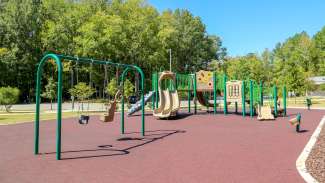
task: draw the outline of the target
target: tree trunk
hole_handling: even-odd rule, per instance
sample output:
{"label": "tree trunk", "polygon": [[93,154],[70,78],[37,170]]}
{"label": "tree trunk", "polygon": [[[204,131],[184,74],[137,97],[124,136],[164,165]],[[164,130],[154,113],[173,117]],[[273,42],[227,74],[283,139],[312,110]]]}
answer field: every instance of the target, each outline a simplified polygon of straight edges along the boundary
{"label": "tree trunk", "polygon": [[75,101],[73,96],[71,96],[71,101],[72,107],[72,111],[74,111]]}
{"label": "tree trunk", "polygon": [[51,98],[51,107],[50,108],[52,112],[53,109],[53,100]]}
{"label": "tree trunk", "polygon": [[9,113],[12,106],[13,105],[4,105],[5,107],[6,112],[8,112]]}
{"label": "tree trunk", "polygon": [[115,75],[117,82],[118,85],[119,81],[119,68],[117,68],[116,71],[116,77]]}
{"label": "tree trunk", "polygon": [[138,97],[139,89],[139,74],[137,71],[135,74],[135,92]]}

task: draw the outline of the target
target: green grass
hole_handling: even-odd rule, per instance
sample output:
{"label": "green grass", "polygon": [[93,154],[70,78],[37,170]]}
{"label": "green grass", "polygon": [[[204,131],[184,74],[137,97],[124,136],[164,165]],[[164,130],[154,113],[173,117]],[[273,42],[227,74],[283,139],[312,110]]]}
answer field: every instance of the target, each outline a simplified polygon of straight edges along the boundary
{"label": "green grass", "polygon": [[[287,99],[287,105],[290,107],[306,107],[306,98],[304,97],[297,97],[296,99],[294,98]],[[325,107],[325,99],[323,98],[318,98],[314,97],[310,100],[312,100],[312,106],[310,107]]]}
{"label": "green grass", "polygon": [[[35,113],[31,111],[16,111],[9,113],[3,112],[5,111],[0,111],[0,125],[6,125],[22,123],[29,122],[33,122],[35,117]],[[297,97],[296,99],[294,98],[288,98],[287,102],[287,106],[290,107],[306,107],[306,98],[304,97]],[[323,98],[312,98],[312,107],[324,107],[325,109],[325,99]],[[41,121],[50,120],[56,119],[56,113],[41,113]],[[63,112],[62,114],[62,118],[73,118],[71,117],[77,118],[77,113],[75,112]],[[222,104],[218,106],[218,110],[222,110]],[[93,112],[90,114],[99,114],[104,112]],[[188,108],[186,106],[182,106],[183,110]],[[207,109],[204,107],[202,107],[198,105],[198,108]],[[191,110],[194,110],[194,106],[192,106]],[[279,100],[282,102],[282,99]],[[228,106],[231,107],[235,107],[233,106]]]}
{"label": "green grass", "polygon": [[[33,122],[35,117],[35,113],[18,113],[14,112],[12,113],[1,113],[0,116],[0,125],[6,125],[23,123],[28,122]],[[56,113],[41,113],[40,118],[41,121],[50,120],[56,119]],[[63,112],[62,114],[62,118],[69,118],[73,117],[77,118],[77,113],[75,112]],[[93,114],[100,114],[98,113],[90,113]]]}

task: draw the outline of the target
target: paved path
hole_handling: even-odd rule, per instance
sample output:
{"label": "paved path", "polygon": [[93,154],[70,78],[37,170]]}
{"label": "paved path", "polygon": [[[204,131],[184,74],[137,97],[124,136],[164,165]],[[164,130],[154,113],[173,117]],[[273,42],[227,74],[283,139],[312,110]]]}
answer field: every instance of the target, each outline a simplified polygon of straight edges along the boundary
{"label": "paved path", "polygon": [[97,123],[97,118],[93,117],[89,125],[85,126],[78,125],[76,119],[68,119],[63,121],[63,161],[55,161],[55,122],[41,122],[40,149],[43,154],[38,156],[33,155],[33,123],[5,126],[0,126],[0,183],[14,182],[35,183],[51,182],[86,183],[104,182],[143,183],[185,183],[198,182],[203,183],[214,182],[257,182],[261,183],[266,182],[303,182],[296,169],[295,162],[325,112],[320,110],[306,111],[295,109],[289,111],[289,116],[301,111],[302,115],[304,133],[297,134],[292,126],[288,124],[288,119],[294,116],[279,118],[275,121],[268,121],[260,122],[255,119],[244,118],[239,115],[219,115],[205,114],[187,116],[183,115],[181,119],[175,120],[156,120],[150,115],[146,117],[147,121],[146,126],[148,132],[146,137],[142,138],[139,133],[140,127],[140,120],[138,116],[126,118],[126,128],[129,133],[123,136],[119,134],[119,116],[116,116],[116,122],[109,124]]}

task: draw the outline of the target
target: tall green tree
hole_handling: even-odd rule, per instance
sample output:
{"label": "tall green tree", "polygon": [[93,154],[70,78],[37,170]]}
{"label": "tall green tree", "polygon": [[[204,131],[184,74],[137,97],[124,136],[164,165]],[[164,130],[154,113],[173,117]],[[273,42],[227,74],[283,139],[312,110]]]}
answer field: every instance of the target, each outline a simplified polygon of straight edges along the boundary
{"label": "tall green tree", "polygon": [[228,74],[230,78],[240,80],[248,80],[250,79],[258,81],[266,81],[266,74],[264,71],[263,67],[263,63],[261,59],[258,55],[254,54],[248,54],[248,55],[240,57],[236,57],[229,60],[227,64],[227,74]]}
{"label": "tall green tree", "polygon": [[[9,85],[19,87],[22,91],[22,98],[30,98],[34,95],[33,86],[35,86],[34,76],[37,65],[42,55],[50,52],[109,60],[125,64],[134,64],[140,66],[148,79],[153,70],[167,69],[169,64],[169,49],[172,49],[172,57],[173,71],[179,72],[187,68],[192,71],[208,68],[211,61],[217,60],[221,66],[226,57],[226,50],[222,45],[221,38],[215,35],[209,35],[204,24],[200,18],[192,15],[188,10],[165,11],[161,13],[144,0],[94,0],[71,1],[61,0],[44,0],[40,1],[30,0],[13,0],[9,1],[1,1],[0,8],[0,66],[2,71],[0,75],[4,79],[0,81],[0,85],[4,86]],[[91,78],[93,86],[102,91],[104,87],[104,80],[103,68],[99,66],[90,67],[82,64],[79,68],[79,79],[84,81]],[[64,92],[74,82],[69,84],[72,67],[77,65],[64,63],[63,83]],[[54,65],[47,64],[43,71],[45,78],[55,77],[56,70]],[[120,69],[108,67],[108,78],[112,78],[121,73]],[[137,87],[139,78],[137,74],[129,80]],[[150,81],[146,80],[148,86]]]}
{"label": "tall green tree", "polygon": [[275,63],[274,74],[275,72],[274,82],[280,85],[286,84],[289,90],[293,91],[299,95],[303,94],[306,90],[310,90],[312,87],[310,82],[308,78],[313,75],[313,65],[314,65],[311,61],[311,55],[312,43],[309,37],[305,31],[301,33],[297,34],[292,37],[288,38],[284,43],[280,44],[275,48],[274,53],[274,65]]}
{"label": "tall green tree", "polygon": [[314,49],[312,53],[312,54],[316,68],[315,71],[315,75],[325,75],[325,26],[313,37]]}
{"label": "tall green tree", "polygon": [[21,88],[24,97],[30,95],[28,89],[34,87],[34,72],[36,64],[42,54],[41,49],[40,32],[40,28],[42,24],[42,20],[40,11],[41,9],[41,2],[32,0],[13,0],[9,1],[5,1],[1,3],[0,20],[0,48],[4,48],[8,51],[4,54],[0,55],[0,62],[6,70],[2,69],[6,74],[6,79],[2,82],[6,85],[16,86]]}

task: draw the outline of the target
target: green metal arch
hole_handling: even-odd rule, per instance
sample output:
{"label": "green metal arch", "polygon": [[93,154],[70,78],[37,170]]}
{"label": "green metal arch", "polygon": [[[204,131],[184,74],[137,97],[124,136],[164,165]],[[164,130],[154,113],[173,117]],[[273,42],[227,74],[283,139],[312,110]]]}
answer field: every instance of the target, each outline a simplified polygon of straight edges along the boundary
{"label": "green metal arch", "polygon": [[58,70],[58,74],[57,101],[57,121],[56,142],[57,140],[56,146],[56,150],[57,152],[56,157],[58,160],[61,159],[61,135],[62,107],[62,72],[63,68],[61,60],[57,55],[53,54],[49,54],[45,56],[44,56],[40,62],[38,66],[37,72],[36,89],[36,104],[35,125],[35,139],[34,154],[38,154],[39,152],[39,129],[40,109],[40,98],[41,82],[41,78],[44,64],[51,58],[55,60]]}
{"label": "green metal arch", "polygon": [[[141,88],[140,86],[141,94],[141,107],[142,127],[141,132],[144,137],[145,134],[145,118],[144,120],[145,112],[144,94],[144,74],[142,70],[142,69],[137,66],[133,66],[132,68],[140,74],[140,78]],[[124,134],[125,132],[124,114],[124,83],[126,76],[129,71],[131,71],[130,67],[127,67],[123,72],[121,77],[122,87],[122,99],[121,116],[121,133]]]}
{"label": "green metal arch", "polygon": [[[58,73],[57,102],[58,100],[57,109],[57,119],[56,142],[56,159],[59,160],[61,159],[61,132],[62,124],[61,126],[62,120],[62,70],[63,72],[62,60],[68,60],[83,63],[88,63],[106,65],[112,65],[118,67],[126,68],[122,75],[122,83],[124,88],[124,82],[126,73],[131,69],[135,70],[140,73],[141,79],[141,89],[142,111],[142,127],[141,132],[142,130],[142,135],[145,135],[145,129],[144,106],[144,83],[145,77],[143,72],[141,68],[137,66],[112,62],[111,60],[105,61],[86,58],[82,58],[70,56],[53,54],[46,54],[41,60],[39,64],[37,69],[36,88],[36,106],[35,123],[34,131],[35,129],[34,150],[34,154],[39,154],[39,131],[40,109],[40,101],[41,81],[42,73],[44,64],[50,59],[54,59],[58,69]],[[124,97],[122,97],[122,102],[123,102],[122,106],[123,108],[122,113],[123,123],[123,129],[124,127]],[[124,129],[122,131],[124,134]]]}

